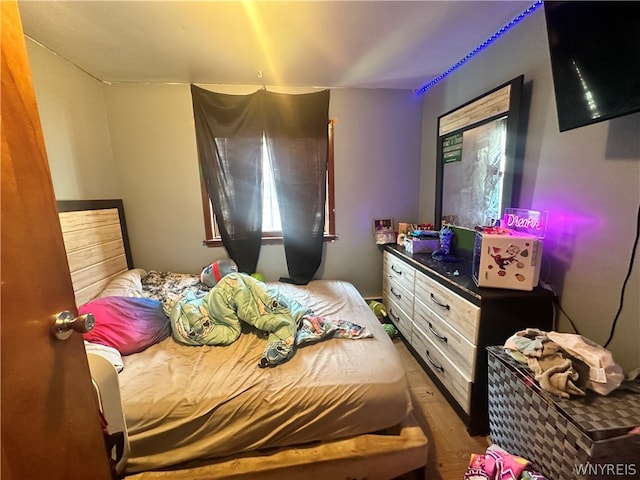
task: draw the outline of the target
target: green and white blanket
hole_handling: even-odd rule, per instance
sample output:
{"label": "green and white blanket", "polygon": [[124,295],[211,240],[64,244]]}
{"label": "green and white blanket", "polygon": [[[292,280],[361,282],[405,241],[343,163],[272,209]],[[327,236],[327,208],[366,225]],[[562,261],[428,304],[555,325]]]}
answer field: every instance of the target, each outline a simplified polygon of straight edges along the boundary
{"label": "green and white blanket", "polygon": [[363,338],[372,336],[365,328],[343,320],[329,320],[318,316],[295,300],[283,296],[275,289],[246,274],[238,273],[231,273],[222,278],[209,292],[200,295],[192,290],[186,290],[181,295],[168,297],[164,303],[164,308],[171,321],[173,337],[177,342],[187,345],[229,345],[239,337],[242,331],[242,321],[268,334],[267,344],[259,363],[259,367],[269,367],[283,363],[293,355],[295,346],[319,341],[328,338]]}

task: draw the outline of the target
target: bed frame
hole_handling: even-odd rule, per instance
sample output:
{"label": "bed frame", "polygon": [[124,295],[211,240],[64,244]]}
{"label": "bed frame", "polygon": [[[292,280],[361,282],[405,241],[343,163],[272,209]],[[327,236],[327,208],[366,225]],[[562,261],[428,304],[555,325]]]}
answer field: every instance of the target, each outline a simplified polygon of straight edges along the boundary
{"label": "bed frame", "polygon": [[[412,471],[415,479],[424,479],[424,467],[427,462],[428,440],[414,417],[411,413],[402,424],[384,431],[343,439],[247,453],[235,456],[181,464],[167,470],[149,471],[126,476],[126,480],[174,480],[213,479],[280,480],[284,478],[327,479],[392,479]],[[122,200],[88,200],[84,201],[57,201],[59,214],[77,305],[85,303],[95,297],[114,276],[133,267]]]}
{"label": "bed frame", "polygon": [[57,201],[60,222],[77,305],[82,305],[96,296],[112,278],[133,267],[133,262],[129,242],[122,200]]}

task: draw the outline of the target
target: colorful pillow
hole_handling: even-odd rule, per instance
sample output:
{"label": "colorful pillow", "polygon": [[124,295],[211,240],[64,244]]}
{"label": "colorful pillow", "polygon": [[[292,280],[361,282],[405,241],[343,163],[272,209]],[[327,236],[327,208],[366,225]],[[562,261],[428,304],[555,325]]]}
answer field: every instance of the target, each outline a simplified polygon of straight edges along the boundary
{"label": "colorful pillow", "polygon": [[79,314],[92,313],[95,318],[95,327],[89,332],[82,335],[85,341],[113,347],[123,355],[139,352],[171,335],[171,328],[169,320],[162,310],[162,305],[160,301],[146,298],[112,296],[94,299],[78,308]]}

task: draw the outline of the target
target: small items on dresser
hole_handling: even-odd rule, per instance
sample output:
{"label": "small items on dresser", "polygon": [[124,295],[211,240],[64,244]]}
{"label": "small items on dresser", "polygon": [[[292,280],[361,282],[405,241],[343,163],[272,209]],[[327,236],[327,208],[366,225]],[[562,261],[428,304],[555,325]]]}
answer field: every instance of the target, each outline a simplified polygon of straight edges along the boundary
{"label": "small items on dresser", "polygon": [[431,230],[414,229],[406,237],[404,243],[405,250],[410,254],[421,253],[430,253],[438,249],[439,245],[439,232]]}
{"label": "small items on dresser", "polygon": [[531,291],[538,285],[542,255],[543,245],[542,240],[545,236],[548,212],[511,208],[506,208],[503,218],[490,226],[479,226],[475,228],[476,232],[473,250],[473,277],[477,286]]}
{"label": "small items on dresser", "polygon": [[542,243],[540,239],[534,236],[519,233],[508,229],[497,227],[485,227],[476,232],[473,255],[473,279],[479,287],[491,287],[521,290],[531,290],[538,285],[542,252]]}
{"label": "small items on dresser", "polygon": [[396,243],[397,239],[397,233],[393,227],[393,219],[374,219],[374,231],[375,243],[378,245],[382,245]]}
{"label": "small items on dresser", "polygon": [[432,258],[437,261],[442,262],[448,262],[450,263],[459,261],[459,259],[451,254],[452,247],[454,235],[454,232],[449,226],[445,225],[439,232],[439,238],[440,248],[432,253]]}
{"label": "small items on dresser", "polygon": [[445,226],[439,231],[433,229],[433,224],[421,224],[417,225],[411,224],[399,224],[407,227],[405,229],[406,233],[402,237],[402,243],[400,240],[403,230],[401,228],[399,237],[398,244],[404,247],[406,252],[411,255],[421,253],[431,253],[433,258],[439,261],[457,261],[458,259],[450,256],[454,232],[449,226]]}

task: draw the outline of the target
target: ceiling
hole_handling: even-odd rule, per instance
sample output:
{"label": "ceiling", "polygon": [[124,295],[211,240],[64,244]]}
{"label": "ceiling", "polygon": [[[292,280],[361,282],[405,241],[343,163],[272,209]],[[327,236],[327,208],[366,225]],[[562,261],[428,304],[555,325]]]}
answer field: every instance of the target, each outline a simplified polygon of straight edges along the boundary
{"label": "ceiling", "polygon": [[528,8],[534,1],[253,1],[204,1],[124,0],[58,1],[18,0],[25,35],[103,82],[180,83],[239,85],[347,87],[354,88],[394,88],[416,90],[445,71]]}

